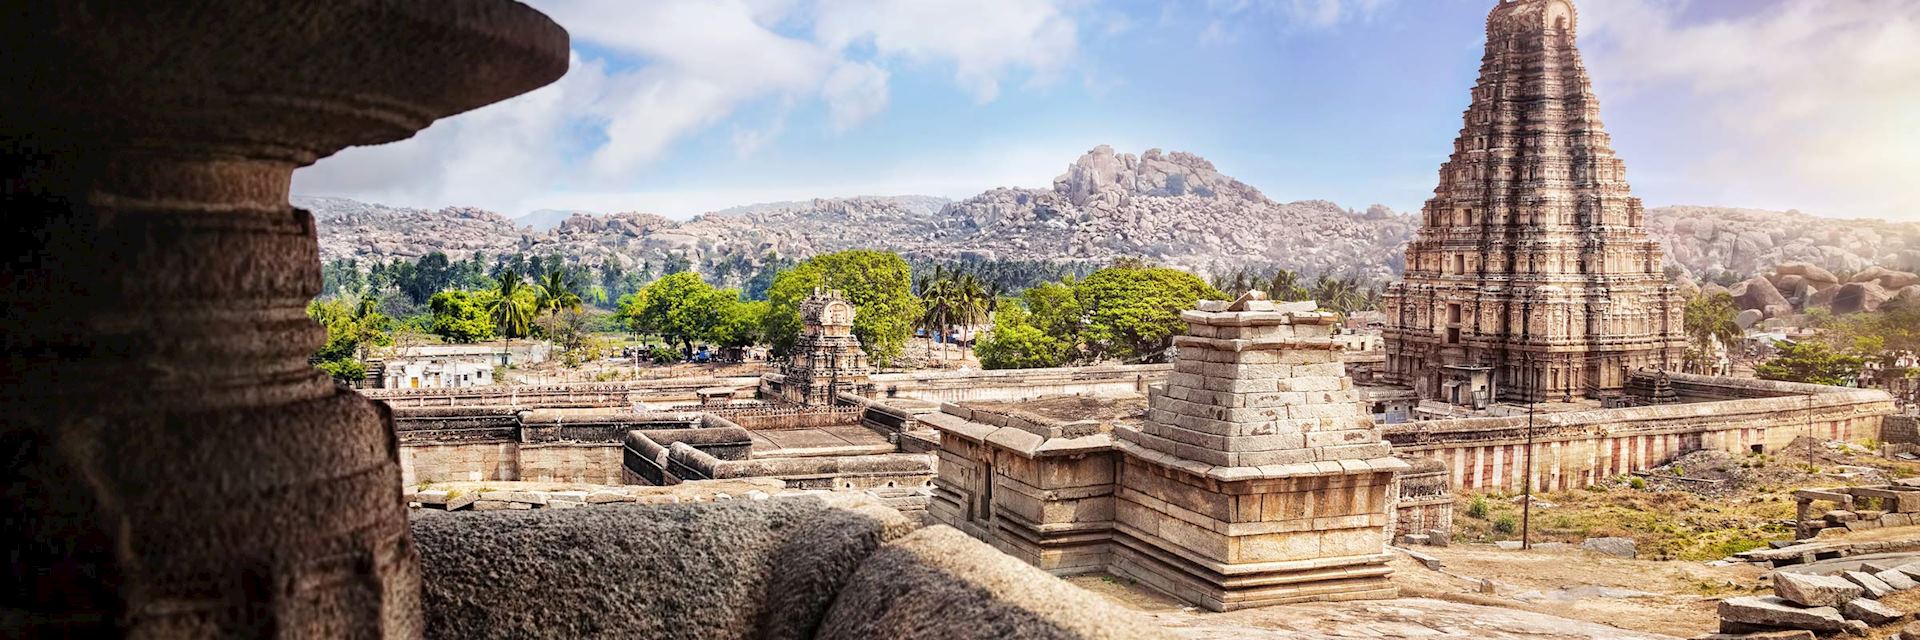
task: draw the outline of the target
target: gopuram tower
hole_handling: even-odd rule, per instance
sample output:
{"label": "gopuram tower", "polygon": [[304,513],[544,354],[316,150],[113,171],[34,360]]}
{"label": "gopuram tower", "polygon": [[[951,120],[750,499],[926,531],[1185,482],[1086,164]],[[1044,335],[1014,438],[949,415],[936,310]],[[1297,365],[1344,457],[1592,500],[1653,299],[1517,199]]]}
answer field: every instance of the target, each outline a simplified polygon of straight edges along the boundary
{"label": "gopuram tower", "polygon": [[1630,194],[1623,162],[1616,157],[1599,116],[1599,105],[1575,43],[1578,16],[1571,0],[1501,0],[1488,17],[1485,55],[1462,130],[1440,172],[1439,185],[1423,210],[1423,227],[1407,250],[1405,276],[1385,293],[1387,382],[1411,386],[1423,397],[1467,406],[1497,400],[1534,401],[1609,394],[1623,388],[1628,368],[1678,366],[1683,356],[1682,302],[1662,274],[1663,252],[1643,229],[1643,204]]}

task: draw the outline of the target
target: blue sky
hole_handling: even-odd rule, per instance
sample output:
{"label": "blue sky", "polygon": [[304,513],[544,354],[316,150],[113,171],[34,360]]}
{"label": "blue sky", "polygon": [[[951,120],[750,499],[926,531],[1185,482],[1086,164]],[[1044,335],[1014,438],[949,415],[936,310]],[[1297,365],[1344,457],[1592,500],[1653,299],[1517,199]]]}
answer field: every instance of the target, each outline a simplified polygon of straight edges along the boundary
{"label": "blue sky", "polygon": [[[678,218],[737,204],[816,197],[907,193],[965,197],[995,186],[1045,186],[1083,151],[1102,143],[1134,154],[1153,147],[1194,152],[1279,200],[1327,199],[1358,209],[1377,202],[1411,212],[1430,195],[1478,71],[1488,0],[1200,0],[1160,2],[1101,0],[543,0],[534,2],[574,34],[573,70],[559,84],[440,123],[412,140],[344,152],[296,174],[295,193],[345,196],[408,206],[475,205],[513,215],[540,208],[655,212]],[[1920,47],[1920,0],[1587,0],[1580,2],[1582,47],[1629,178],[1649,205],[1707,204],[1920,220]]]}

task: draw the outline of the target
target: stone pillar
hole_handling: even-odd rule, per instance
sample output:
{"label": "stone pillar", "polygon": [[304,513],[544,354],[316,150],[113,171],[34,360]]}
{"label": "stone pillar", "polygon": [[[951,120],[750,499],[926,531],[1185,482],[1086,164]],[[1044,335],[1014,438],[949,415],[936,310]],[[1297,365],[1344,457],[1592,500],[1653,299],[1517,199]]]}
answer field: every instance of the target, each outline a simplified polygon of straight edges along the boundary
{"label": "stone pillar", "polygon": [[291,171],[345,147],[404,139],[438,118],[485,105],[553,81],[567,68],[567,34],[539,13],[507,0],[344,0],[320,3],[230,0],[177,3],[40,0],[10,3],[1,32],[0,202],[10,256],[0,263],[0,442],[9,459],[0,492],[0,538],[14,555],[0,595],[0,624],[10,636],[411,638],[420,635],[418,559],[407,532],[395,435],[386,407],[335,385],[306,363],[324,334],[303,312],[321,286],[314,221],[287,201]]}
{"label": "stone pillar", "polygon": [[1179,353],[1165,387],[1149,394],[1149,415],[1138,427],[1119,425],[1114,432],[1121,459],[1115,506],[1114,571],[1217,611],[1295,602],[1393,597],[1386,549],[1394,475],[1409,466],[1393,456],[1344,373],[1340,344],[1329,337],[1334,315],[1314,311],[1314,302],[1276,305],[1255,291],[1232,303],[1203,301],[1199,310],[1182,313],[1192,335],[1175,338]]}

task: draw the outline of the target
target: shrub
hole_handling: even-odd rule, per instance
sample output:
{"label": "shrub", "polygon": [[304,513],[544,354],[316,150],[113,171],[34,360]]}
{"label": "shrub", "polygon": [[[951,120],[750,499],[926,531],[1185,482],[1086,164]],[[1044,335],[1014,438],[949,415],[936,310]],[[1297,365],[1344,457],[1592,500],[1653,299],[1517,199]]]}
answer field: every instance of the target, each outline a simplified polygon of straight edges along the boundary
{"label": "shrub", "polygon": [[1518,523],[1515,517],[1510,514],[1504,514],[1493,521],[1492,525],[1493,531],[1503,534],[1513,534],[1517,529]]}
{"label": "shrub", "polygon": [[1466,510],[1466,516],[1476,519],[1485,519],[1488,513],[1489,507],[1488,503],[1484,496],[1476,496],[1469,504]]}
{"label": "shrub", "polygon": [[1632,488],[1638,490],[1643,490],[1647,487],[1644,479],[1637,477],[1632,477],[1628,479],[1628,485]]}
{"label": "shrub", "polygon": [[1684,467],[1679,465],[1674,465],[1672,468],[1672,472],[1677,476],[1685,476],[1686,472]]}

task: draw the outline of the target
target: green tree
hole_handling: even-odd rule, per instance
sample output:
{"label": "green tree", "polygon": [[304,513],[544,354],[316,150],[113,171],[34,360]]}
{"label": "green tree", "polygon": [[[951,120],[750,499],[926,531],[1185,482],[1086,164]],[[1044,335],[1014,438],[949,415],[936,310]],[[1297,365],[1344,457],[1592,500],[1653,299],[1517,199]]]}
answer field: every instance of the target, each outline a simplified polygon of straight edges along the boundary
{"label": "green tree", "polygon": [[1301,286],[1301,277],[1298,273],[1285,269],[1278,269],[1270,280],[1266,291],[1271,299],[1281,301],[1299,301],[1308,299],[1313,296],[1305,287]]}
{"label": "green tree", "polygon": [[460,343],[470,343],[489,340],[495,337],[495,325],[487,313],[497,295],[491,291],[450,290],[434,294],[428,303],[432,318],[427,330],[449,342]]}
{"label": "green tree", "polygon": [[[986,323],[991,317],[991,312],[996,297],[981,280],[971,274],[961,274],[952,279],[952,283],[948,290],[946,303],[949,308],[949,322],[956,326],[973,327]],[[971,347],[966,345],[963,349],[963,357]]]}
{"label": "green tree", "polygon": [[713,339],[726,317],[729,307],[739,303],[737,290],[716,290],[695,272],[681,271],[656,280],[637,293],[622,300],[620,313],[636,333],[654,334],[671,344],[679,344],[683,357],[691,357],[696,342]]}
{"label": "green tree", "polygon": [[357,301],[335,300],[317,300],[309,303],[307,315],[325,328],[328,340],[315,352],[316,366],[337,380],[350,383],[365,378],[365,368],[362,359],[371,347],[392,344],[388,331],[392,322],[378,311],[377,301],[369,297],[363,297]]}
{"label": "green tree", "polygon": [[552,316],[557,316],[562,310],[579,310],[583,305],[583,300],[575,291],[575,282],[564,271],[555,269],[546,273],[536,285],[535,300],[535,308]]}
{"label": "green tree", "polygon": [[1366,297],[1355,278],[1337,278],[1323,274],[1315,283],[1311,291],[1313,299],[1323,308],[1343,313],[1364,309],[1366,304]]}
{"label": "green tree", "polygon": [[1085,325],[1081,336],[1093,358],[1113,357],[1131,361],[1162,361],[1173,337],[1187,328],[1179,313],[1193,308],[1200,299],[1225,299],[1223,293],[1192,274],[1171,268],[1119,264],[1096,272],[1074,286],[1076,302],[1085,314]]}
{"label": "green tree", "polygon": [[1704,371],[1710,367],[1708,362],[1716,344],[1724,348],[1737,344],[1743,333],[1736,321],[1738,311],[1731,295],[1724,292],[1696,296],[1685,304],[1683,315],[1683,328],[1693,344],[1691,358],[1697,371]]}
{"label": "green tree", "polygon": [[975,351],[985,369],[1011,369],[1056,367],[1068,365],[1073,359],[1074,344],[1070,338],[1051,333],[1033,324],[1034,316],[1019,304],[1008,304],[1001,307],[995,315],[993,329],[979,339]]}
{"label": "green tree", "polygon": [[[742,300],[743,294],[733,290],[724,290],[718,295],[724,302],[720,307],[717,323],[710,333],[710,339],[722,347],[732,349],[746,348],[760,342],[764,318],[770,306],[769,302],[763,300],[757,301]],[[735,294],[732,300],[725,300],[727,293]]]}
{"label": "green tree", "polygon": [[1837,351],[1826,343],[1811,341],[1804,341],[1787,345],[1772,359],[1756,367],[1756,373],[1761,379],[1839,386],[1846,386],[1855,382],[1863,364],[1862,357]]}
{"label": "green tree", "polygon": [[487,311],[488,317],[505,341],[503,351],[510,353],[511,339],[528,335],[536,312],[532,292],[518,272],[508,269],[497,276],[493,299],[488,302]]}
{"label": "green tree", "polygon": [[766,339],[779,354],[791,349],[800,332],[799,304],[819,286],[840,290],[856,308],[853,331],[874,364],[884,366],[902,351],[915,323],[922,317],[921,303],[913,294],[910,268],[898,254],[883,251],[855,250],[815,256],[776,276],[768,295],[770,304],[764,325]]}

